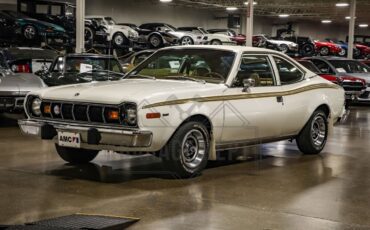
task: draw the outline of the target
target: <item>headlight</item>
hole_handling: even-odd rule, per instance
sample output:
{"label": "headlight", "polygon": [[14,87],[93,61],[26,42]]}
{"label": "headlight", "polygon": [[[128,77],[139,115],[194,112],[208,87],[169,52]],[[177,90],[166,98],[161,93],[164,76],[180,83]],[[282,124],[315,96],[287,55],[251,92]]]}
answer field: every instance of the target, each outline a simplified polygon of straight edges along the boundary
{"label": "headlight", "polygon": [[137,124],[137,108],[135,104],[125,104],[122,109],[122,114],[121,112],[122,119],[126,125],[132,126],[136,126]]}
{"label": "headlight", "polygon": [[34,114],[32,115],[39,116],[41,115],[41,101],[42,103],[41,99],[37,98],[34,98],[31,104],[31,112]]}

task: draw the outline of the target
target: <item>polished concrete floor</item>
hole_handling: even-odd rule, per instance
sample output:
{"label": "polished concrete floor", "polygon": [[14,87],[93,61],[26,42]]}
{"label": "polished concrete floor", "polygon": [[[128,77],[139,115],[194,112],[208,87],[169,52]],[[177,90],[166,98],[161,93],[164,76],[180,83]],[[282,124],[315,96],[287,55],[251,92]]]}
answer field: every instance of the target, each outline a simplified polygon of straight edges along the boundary
{"label": "polished concrete floor", "polygon": [[127,156],[104,152],[91,164],[79,167],[75,167],[64,163],[56,154],[52,143],[21,135],[15,121],[1,117],[0,128],[0,224],[16,224],[76,213],[86,213],[136,217],[142,219],[129,229],[295,229],[370,229],[370,107],[361,106],[352,108],[347,121],[335,127],[326,148],[320,156],[302,156],[293,143],[280,142],[246,150],[247,153],[255,153],[250,157],[236,161],[210,162],[207,168],[201,176],[186,180],[173,180],[171,175],[163,169],[159,160],[149,155],[141,156]]}

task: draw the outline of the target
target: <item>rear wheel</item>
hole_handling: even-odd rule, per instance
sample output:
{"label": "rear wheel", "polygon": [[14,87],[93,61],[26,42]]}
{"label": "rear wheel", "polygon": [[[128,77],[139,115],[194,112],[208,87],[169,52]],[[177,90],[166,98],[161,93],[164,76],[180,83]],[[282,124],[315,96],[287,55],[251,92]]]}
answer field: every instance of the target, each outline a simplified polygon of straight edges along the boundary
{"label": "rear wheel", "polygon": [[326,56],[330,54],[330,51],[328,47],[322,47],[319,52],[320,52],[321,57],[322,56]]}
{"label": "rear wheel", "polygon": [[161,152],[161,157],[164,164],[166,168],[175,173],[178,177],[184,178],[191,177],[201,173],[201,172],[205,167],[208,160],[210,141],[209,133],[206,127],[202,123],[196,122],[188,122],[180,127],[173,136]]}
{"label": "rear wheel", "polygon": [[328,117],[325,112],[320,109],[315,111],[310,119],[305,126],[296,139],[297,145],[300,151],[305,154],[318,154],[322,151],[325,146],[327,138],[328,132]]}
{"label": "rear wheel", "polygon": [[149,39],[149,43],[152,49],[153,48],[159,48],[163,46],[163,42],[162,38],[158,35],[156,34],[154,34],[150,36]]}
{"label": "rear wheel", "polygon": [[220,40],[216,39],[214,40],[212,40],[210,44],[213,45],[222,45],[222,42]]}
{"label": "rear wheel", "polygon": [[347,50],[342,48],[340,52],[338,54],[339,56],[344,57],[347,55]]}
{"label": "rear wheel", "polygon": [[63,160],[70,163],[75,165],[80,164],[85,164],[91,161],[98,155],[99,151],[97,150],[78,149],[74,148],[63,147],[56,144],[55,146],[58,154]]}
{"label": "rear wheel", "polygon": [[128,40],[123,33],[118,33],[114,34],[113,38],[113,42],[114,46],[119,47],[123,45],[128,43]]}
{"label": "rear wheel", "polygon": [[181,45],[194,45],[194,42],[192,38],[188,36],[184,36],[181,40]]}
{"label": "rear wheel", "polygon": [[315,48],[313,44],[304,44],[302,48],[302,52],[303,56],[310,56],[314,54],[315,52]]}
{"label": "rear wheel", "polygon": [[28,25],[24,27],[23,32],[24,38],[28,40],[35,40],[37,36],[37,30],[34,26],[30,25]]}

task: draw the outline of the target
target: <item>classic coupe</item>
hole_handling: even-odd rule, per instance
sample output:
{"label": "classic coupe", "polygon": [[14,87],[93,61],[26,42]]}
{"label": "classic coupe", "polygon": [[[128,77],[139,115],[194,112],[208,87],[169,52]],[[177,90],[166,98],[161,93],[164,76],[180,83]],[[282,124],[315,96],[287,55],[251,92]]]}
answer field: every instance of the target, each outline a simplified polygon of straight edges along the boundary
{"label": "classic coupe", "polygon": [[231,45],[236,44],[236,42],[232,40],[232,37],[224,34],[218,34],[216,33],[212,34],[206,31],[204,28],[200,27],[179,27],[178,30],[181,31],[185,31],[190,32],[194,34],[198,34],[198,35],[207,37],[210,45]]}
{"label": "classic coupe", "polygon": [[342,52],[342,49],[340,45],[335,44],[331,42],[326,42],[315,40],[314,43],[316,48],[316,52],[320,55],[322,56],[335,55],[339,55],[340,52]]}
{"label": "classic coupe", "polygon": [[232,29],[208,29],[207,32],[211,34],[218,34],[225,35],[230,37],[232,41],[236,42],[237,45],[245,45],[246,41],[246,36],[242,34],[238,34]]}
{"label": "classic coupe", "polygon": [[257,47],[261,47],[279,50],[280,51],[284,53],[289,53],[293,54],[298,52],[298,44],[295,43],[290,41],[282,40],[276,40],[266,35],[262,34],[258,35],[254,35],[253,38],[253,46]]}
{"label": "classic coupe", "polygon": [[208,159],[216,159],[216,151],[241,148],[251,145],[282,140],[296,140],[299,149],[306,154],[317,154],[322,151],[326,143],[329,127],[344,114],[344,92],[341,87],[323,79],[282,53],[265,49],[236,46],[185,46],[164,48],[156,52],[132,70],[121,80],[113,82],[99,82],[49,88],[28,94],[25,104],[28,119],[18,121],[23,133],[40,136],[44,140],[56,139],[56,149],[61,158],[72,164],[80,164],[92,161],[98,154],[100,150],[112,150],[121,153],[136,153],[149,152],[161,157],[165,166],[179,177],[190,177],[198,174],[205,168]]}

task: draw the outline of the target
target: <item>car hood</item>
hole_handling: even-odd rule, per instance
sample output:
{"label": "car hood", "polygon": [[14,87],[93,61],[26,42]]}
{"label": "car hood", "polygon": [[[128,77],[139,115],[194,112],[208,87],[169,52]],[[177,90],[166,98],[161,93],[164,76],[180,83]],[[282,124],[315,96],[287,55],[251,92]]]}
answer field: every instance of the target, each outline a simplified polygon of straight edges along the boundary
{"label": "car hood", "polygon": [[45,87],[46,87],[42,80],[37,76],[32,74],[12,74],[2,77],[0,77],[0,91],[7,92],[11,91],[12,92],[24,93],[41,89]]}
{"label": "car hood", "polygon": [[353,77],[357,78],[361,78],[365,80],[366,80],[367,83],[370,83],[370,73],[343,73],[341,74],[340,75],[340,76]]}
{"label": "car hood", "polygon": [[44,99],[65,101],[88,102],[107,104],[119,104],[125,102],[125,101],[138,103],[138,106],[147,104],[160,102],[169,100],[199,97],[199,95],[208,96],[220,94],[226,86],[221,84],[206,84],[190,81],[168,80],[135,79],[123,79],[123,80],[111,82],[105,82],[78,84],[73,85],[48,88],[35,93]]}
{"label": "car hood", "polygon": [[285,44],[289,46],[290,45],[296,45],[296,43],[288,41],[282,40],[275,40],[269,39],[271,40],[267,40],[271,43],[276,44]]}

